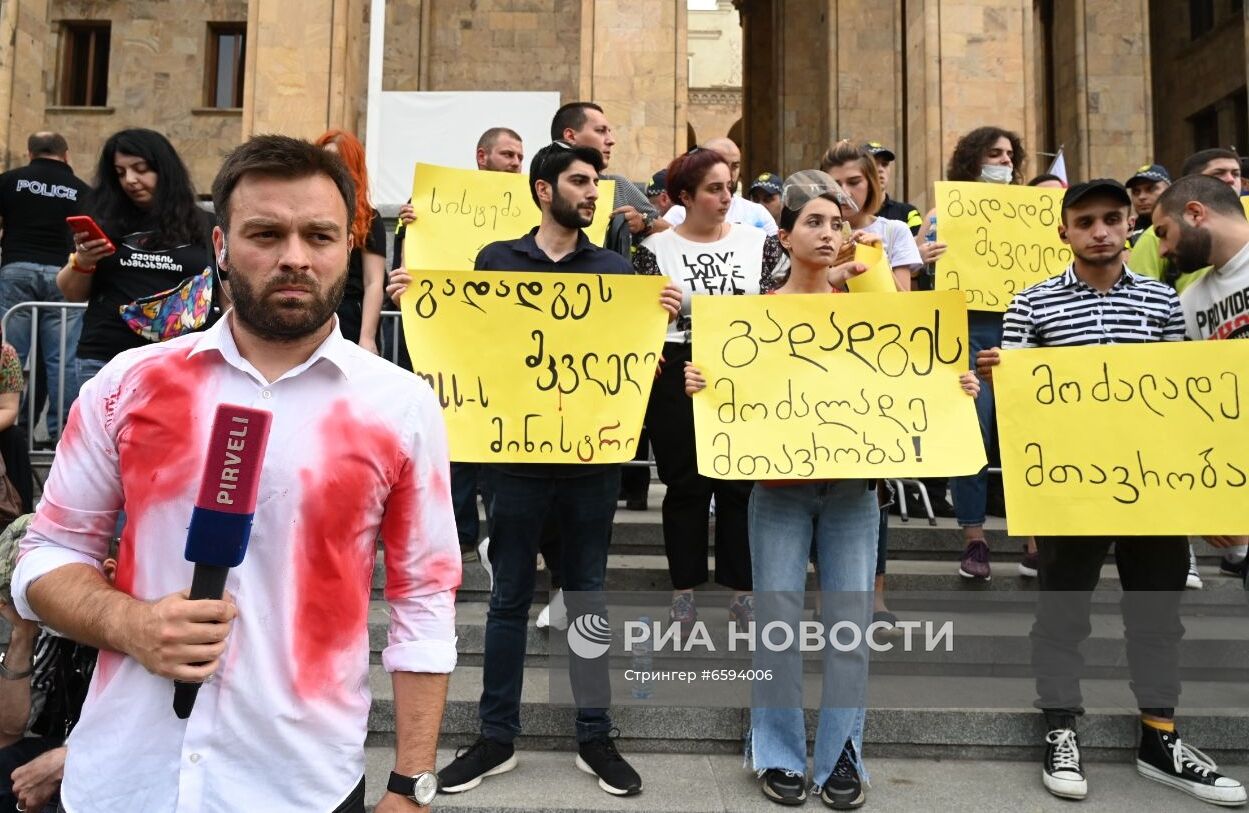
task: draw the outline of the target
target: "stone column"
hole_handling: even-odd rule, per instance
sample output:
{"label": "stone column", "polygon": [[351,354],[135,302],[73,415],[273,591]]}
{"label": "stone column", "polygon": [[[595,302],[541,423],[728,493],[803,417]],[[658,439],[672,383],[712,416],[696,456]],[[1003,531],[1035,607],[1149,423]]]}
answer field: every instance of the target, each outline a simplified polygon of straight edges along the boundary
{"label": "stone column", "polygon": [[44,85],[44,76],[56,72],[47,70],[44,65],[48,32],[47,3],[28,0],[0,0],[0,172],[26,163],[26,137],[42,126],[44,108],[48,105],[48,90]]}

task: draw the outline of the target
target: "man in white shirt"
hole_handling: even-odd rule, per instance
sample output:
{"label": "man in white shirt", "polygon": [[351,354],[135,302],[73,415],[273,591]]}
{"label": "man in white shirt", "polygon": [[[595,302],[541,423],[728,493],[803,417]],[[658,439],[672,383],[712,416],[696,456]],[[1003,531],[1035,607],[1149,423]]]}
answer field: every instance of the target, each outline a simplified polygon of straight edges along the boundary
{"label": "man in white shirt", "polygon": [[[725,218],[726,222],[753,226],[762,230],[769,235],[776,235],[778,230],[777,222],[767,208],[735,193],[732,198]],[[711,139],[697,148],[713,150],[724,157],[730,169],[730,184],[732,189],[736,190],[739,182],[742,162],[740,150],[732,140],[725,137]],[[672,227],[685,221],[685,208],[680,205],[673,205],[664,216],[664,220]]]}
{"label": "man in white shirt", "polygon": [[[448,482],[446,440],[438,403],[425,382],[341,338],[334,315],[346,281],[354,187],[340,160],[302,140],[260,135],[231,152],[212,187],[219,226],[212,237],[235,307],[211,329],[120,354],[84,387],[73,409],[12,581],[18,612],[101,651],[80,721],[71,736],[61,797],[65,811],[325,811],[363,813],[364,746],[370,705],[368,620],[370,584],[379,536],[383,539],[390,627],[381,665],[393,676],[397,768],[377,813],[424,809],[436,791],[435,754],[448,677],[456,662],[454,597],[462,576]],[[226,600],[187,600],[192,571],[182,552],[215,407],[224,402],[272,412],[248,557],[228,575]],[[179,720],[171,708],[174,680],[203,683],[190,719]],[[120,509],[127,514],[113,586],[99,572]]]}
{"label": "man in white shirt", "polygon": [[[1153,228],[1158,240],[1158,252],[1183,274],[1212,265],[1212,270],[1188,286],[1180,295],[1189,340],[1249,339],[1249,224],[1236,189],[1224,178],[1202,174],[1182,177],[1161,194],[1153,209]],[[1220,564],[1220,573],[1241,578],[1249,590],[1249,561],[1246,557],[1247,536],[1206,538],[1211,544],[1226,550]]]}

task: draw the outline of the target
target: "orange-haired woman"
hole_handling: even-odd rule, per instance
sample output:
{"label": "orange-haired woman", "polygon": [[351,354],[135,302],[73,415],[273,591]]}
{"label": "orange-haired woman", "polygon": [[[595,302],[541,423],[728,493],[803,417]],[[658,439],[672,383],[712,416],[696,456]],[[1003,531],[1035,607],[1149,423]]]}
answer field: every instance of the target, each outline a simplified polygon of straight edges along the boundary
{"label": "orange-haired woman", "polygon": [[348,275],[342,302],[337,311],[340,329],[345,337],[374,353],[378,352],[379,321],[385,286],[385,257],[386,235],[380,216],[369,200],[367,172],[364,147],[350,132],[334,129],[321,134],[316,144],[339,155],[351,173],[356,189],[356,196],[352,230],[354,247],[350,255]]}

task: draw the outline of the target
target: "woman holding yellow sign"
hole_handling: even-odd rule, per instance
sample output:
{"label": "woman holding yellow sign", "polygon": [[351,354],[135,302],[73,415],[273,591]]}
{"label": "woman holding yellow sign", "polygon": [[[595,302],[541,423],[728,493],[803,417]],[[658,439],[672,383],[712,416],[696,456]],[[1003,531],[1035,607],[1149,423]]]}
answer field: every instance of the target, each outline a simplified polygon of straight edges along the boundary
{"label": "woman holding yellow sign", "polygon": [[732,197],[729,165],[717,151],[696,148],[674,160],[667,169],[666,190],[673,201],[685,206],[686,219],[677,227],[648,237],[637,249],[633,262],[639,274],[667,275],[682,292],[681,314],[670,324],[664,347],[665,364],[652,390],[646,420],[659,476],[667,488],[662,507],[665,548],[674,590],[669,620],[688,627],[698,619],[692,590],[708,581],[708,547],[709,509],[714,495],[716,510],[716,582],[734,591],[729,613],[741,627],[752,619],[751,565],[747,534],[747,504],[751,483],[710,478],[698,473],[692,403],[685,397],[682,367],[691,357],[691,304],[692,296],[758,294],[762,278],[771,274],[782,255],[777,238],[751,226],[725,222]]}
{"label": "woman holding yellow sign", "polygon": [[[756,629],[779,623],[798,630],[803,611],[808,562],[814,536],[820,566],[817,571],[821,596],[819,619],[825,630],[849,624],[867,636],[880,627],[872,623],[879,515],[874,483],[863,479],[759,482],[751,492],[748,513],[753,582],[757,604]],[[808,169],[790,176],[783,186],[779,239],[791,262],[789,274],[773,294],[821,294],[841,292],[850,277],[867,269],[861,264],[833,265],[847,237],[846,220],[857,204],[826,172]],[[800,805],[807,796],[806,736],[803,713],[801,652],[796,644],[779,652],[756,648],[754,667],[777,677],[770,682],[758,682],[753,686],[751,722],[747,748],[766,798],[783,805]],[[813,789],[825,804],[836,809],[855,809],[865,803],[865,771],[861,756],[869,657],[866,643],[845,651],[824,647],[824,686],[815,741]],[[684,369],[685,392],[693,397],[707,386],[700,371],[688,362]],[[974,397],[980,389],[973,373],[960,376],[964,389]]]}

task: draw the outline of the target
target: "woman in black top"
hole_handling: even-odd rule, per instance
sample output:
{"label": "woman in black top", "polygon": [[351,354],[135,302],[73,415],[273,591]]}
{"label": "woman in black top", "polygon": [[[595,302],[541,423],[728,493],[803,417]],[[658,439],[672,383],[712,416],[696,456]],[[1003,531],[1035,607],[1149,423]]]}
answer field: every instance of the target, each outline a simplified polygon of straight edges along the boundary
{"label": "woman in black top", "polygon": [[143,128],[117,131],[105,143],[99,159],[94,187],[86,210],[109,238],[95,241],[76,233],[75,252],[57,275],[57,284],[69,302],[88,302],[77,351],[79,383],[85,383],[118,353],[206,327],[217,287],[211,246],[212,216],[198,207],[188,171],[170,142],[162,134]]}
{"label": "woman in black top", "polygon": [[356,186],[356,202],[352,226],[354,246],[349,256],[349,268],[342,301],[337,311],[340,330],[343,336],[374,353],[378,352],[380,317],[385,287],[386,233],[380,214],[371,205],[368,194],[369,184],[363,145],[351,134],[342,130],[329,130],[315,142],[325,149],[337,153],[349,171]]}

